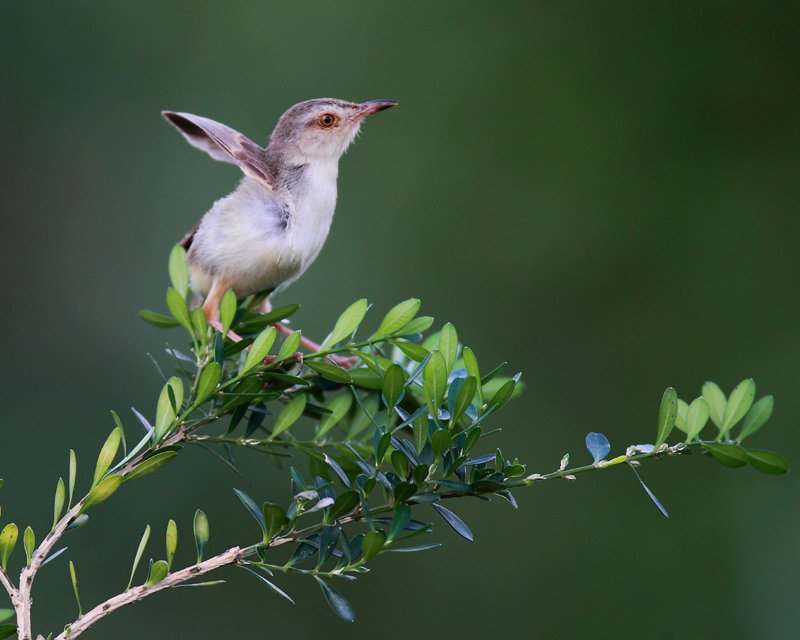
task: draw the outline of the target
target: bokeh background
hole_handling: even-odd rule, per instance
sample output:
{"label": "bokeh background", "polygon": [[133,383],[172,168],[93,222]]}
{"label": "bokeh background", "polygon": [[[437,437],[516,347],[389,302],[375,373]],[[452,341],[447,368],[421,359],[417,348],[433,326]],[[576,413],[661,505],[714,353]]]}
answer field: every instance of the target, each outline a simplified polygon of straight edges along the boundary
{"label": "bokeh background", "polygon": [[[348,303],[365,296],[374,304],[372,324],[399,299],[421,297],[423,312],[454,323],[485,367],[507,359],[509,371],[523,370],[527,392],[504,411],[495,443],[537,471],[553,471],[564,452],[588,462],[583,440],[587,431],[604,431],[617,454],[628,444],[652,441],[661,393],[670,384],[689,401],[710,378],[727,392],[745,376],[777,399],[773,419],[750,443],[800,461],[800,292],[797,241],[800,228],[800,4],[783,2],[371,2],[5,2],[0,5],[0,176],[2,328],[0,403],[2,518],[44,532],[50,527],[53,490],[73,447],[79,458],[79,488],[85,489],[116,409],[132,438],[140,431],[128,407],[153,414],[160,383],[146,353],[166,364],[163,345],[180,334],[158,331],[136,318],[142,307],[164,312],[167,251],[211,204],[234,188],[239,172],[190,148],[158,115],[165,108],[211,116],[263,142],[286,107],[310,97],[398,100],[400,106],[371,118],[341,164],[337,213],[327,245],[313,268],[276,301],[303,303],[293,323],[321,338]],[[298,602],[294,608],[241,571],[224,570],[225,587],[162,593],[108,617],[89,633],[95,638],[294,637],[447,637],[786,638],[800,633],[800,488],[795,474],[777,478],[695,457],[649,462],[641,473],[671,513],[662,518],[625,467],[518,492],[519,511],[497,501],[451,504],[476,533],[470,545],[421,507],[445,546],[425,554],[381,557],[372,573],[353,583],[337,583],[358,611],[354,626],[335,619],[312,580],[288,577],[279,582]],[[65,557],[75,560],[85,610],[123,588],[144,525],[154,526],[148,554],[161,558],[167,518],[177,519],[181,537],[177,563],[192,562],[191,516],[200,507],[211,517],[211,552],[251,540],[258,532],[230,488],[245,488],[258,499],[289,500],[288,481],[260,458],[238,455],[252,488],[205,453],[194,450],[92,512],[90,525],[65,540],[71,550],[42,571],[35,589],[36,632],[59,631],[76,613]],[[23,555],[18,548],[11,563],[15,574]]]}

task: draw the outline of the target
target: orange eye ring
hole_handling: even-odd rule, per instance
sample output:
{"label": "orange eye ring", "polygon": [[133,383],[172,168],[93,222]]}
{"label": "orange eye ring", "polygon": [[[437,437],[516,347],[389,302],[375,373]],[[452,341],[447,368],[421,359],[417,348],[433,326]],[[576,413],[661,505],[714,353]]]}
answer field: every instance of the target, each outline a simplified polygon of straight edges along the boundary
{"label": "orange eye ring", "polygon": [[324,128],[329,128],[336,124],[337,120],[336,116],[329,113],[325,113],[320,116],[318,120],[320,126]]}

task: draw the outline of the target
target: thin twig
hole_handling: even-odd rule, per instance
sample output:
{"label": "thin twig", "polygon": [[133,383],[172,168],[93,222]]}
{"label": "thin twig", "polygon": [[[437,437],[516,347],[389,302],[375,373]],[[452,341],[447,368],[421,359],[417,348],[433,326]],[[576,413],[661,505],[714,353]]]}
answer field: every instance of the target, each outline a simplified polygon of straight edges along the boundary
{"label": "thin twig", "polygon": [[10,580],[5,572],[0,568],[0,581],[6,590],[13,603],[16,608],[19,597],[19,592],[15,586]]}
{"label": "thin twig", "polygon": [[[238,563],[255,552],[260,543],[246,547],[234,547],[219,555],[171,574],[152,586],[140,585],[109,599],[97,606],[67,627],[55,640],[73,639],[103,617],[124,606],[141,600],[149,595],[178,585],[189,580],[224,566]],[[588,465],[519,480],[520,484],[531,484],[537,479],[553,478],[602,468],[623,462],[659,456],[674,452],[674,448],[631,456],[622,456],[609,463]],[[289,535],[272,540],[266,547],[271,548],[294,542],[322,528],[324,524],[318,523],[307,527],[292,531]],[[364,513],[357,511],[352,515],[338,519],[339,525],[364,519]],[[446,499],[493,492],[478,492],[474,494],[466,494],[454,491],[440,494],[441,499]],[[373,515],[393,511],[391,502],[369,510]],[[74,512],[73,519],[79,510],[80,503],[59,523],[55,533],[63,533],[62,523]],[[28,640],[20,632],[19,640]],[[40,557],[41,546],[35,557]],[[52,540],[47,552],[56,541]],[[690,446],[701,443],[691,443]],[[53,538],[58,539],[54,533]]]}
{"label": "thin twig", "polygon": [[150,586],[140,585],[111,598],[100,604],[69,625],[61,634],[57,636],[56,640],[71,640],[75,638],[105,616],[124,606],[141,600],[149,595],[175,586],[226,565],[234,564],[244,555],[249,552],[249,548],[242,549],[238,547],[233,547],[223,553],[202,562],[168,575],[161,581]]}
{"label": "thin twig", "polygon": [[15,604],[15,608],[18,628],[17,632],[19,640],[31,640],[32,636],[31,619],[31,591],[34,578],[38,570],[46,559],[51,550],[78,515],[85,499],[79,502],[61,518],[53,531],[47,535],[41,544],[33,553],[30,565],[25,567],[20,574],[18,600]]}

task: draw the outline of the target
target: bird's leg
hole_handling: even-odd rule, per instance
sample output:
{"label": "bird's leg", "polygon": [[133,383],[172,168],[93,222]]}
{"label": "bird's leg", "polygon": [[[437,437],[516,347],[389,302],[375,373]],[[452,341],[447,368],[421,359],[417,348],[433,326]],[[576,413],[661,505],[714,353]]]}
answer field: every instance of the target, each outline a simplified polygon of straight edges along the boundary
{"label": "bird's leg", "polygon": [[[331,355],[329,357],[334,363],[343,368],[348,369],[352,368],[358,361],[357,356],[347,357]],[[315,353],[321,351],[321,346],[309,339],[301,335],[301,345],[306,348]],[[261,314],[269,313],[271,309],[271,304],[268,296],[262,301],[257,310]],[[292,329],[280,322],[272,325],[277,331],[287,336],[293,333]]]}
{"label": "bird's leg", "polygon": [[[224,327],[220,321],[219,311],[222,298],[226,291],[230,288],[222,279],[215,279],[209,292],[203,304],[202,309],[209,325],[216,329],[221,333],[224,331]],[[226,336],[235,342],[239,342],[243,339],[233,331],[229,330]]]}

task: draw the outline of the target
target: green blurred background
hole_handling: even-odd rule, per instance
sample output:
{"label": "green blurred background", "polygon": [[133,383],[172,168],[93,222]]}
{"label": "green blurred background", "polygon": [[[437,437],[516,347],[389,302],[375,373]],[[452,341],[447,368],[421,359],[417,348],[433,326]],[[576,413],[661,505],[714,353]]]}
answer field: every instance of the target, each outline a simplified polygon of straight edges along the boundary
{"label": "green blurred background", "polygon": [[[401,106],[371,118],[341,165],[337,214],[327,245],[312,269],[275,302],[303,304],[293,323],[321,338],[348,303],[365,296],[374,304],[373,326],[393,303],[414,295],[439,324],[451,320],[486,368],[507,359],[510,371],[523,370],[528,390],[494,422],[504,430],[493,442],[537,471],[551,471],[568,450],[576,462],[589,462],[583,441],[587,431],[604,431],[617,454],[628,444],[653,440],[660,394],[671,384],[689,401],[710,378],[727,392],[745,376],[777,399],[773,419],[751,442],[800,461],[800,345],[797,237],[800,225],[800,4],[781,2],[347,2],[56,2],[37,4],[6,1],[0,5],[0,44],[2,336],[2,516],[42,533],[50,527],[52,492],[73,447],[79,459],[79,488],[85,489],[116,409],[133,439],[140,431],[128,407],[152,414],[161,383],[145,353],[165,363],[164,342],[183,338],[151,328],[136,317],[142,307],[163,311],[168,249],[216,199],[230,192],[241,174],[189,147],[158,115],[163,108],[211,116],[263,142],[285,108],[307,98],[395,99]],[[625,467],[517,492],[521,509],[466,500],[452,506],[474,530],[475,543],[462,541],[425,507],[418,516],[435,522],[443,547],[426,554],[380,557],[372,573],[353,583],[336,583],[356,607],[357,622],[349,626],[332,616],[313,581],[290,577],[278,581],[298,602],[294,608],[241,571],[223,570],[224,587],[163,593],[109,616],[89,633],[95,638],[294,637],[522,636],[536,638],[788,638],[800,633],[798,476],[766,477],[750,467],[732,471],[698,456],[647,463],[641,473],[672,515],[663,520]],[[167,518],[180,525],[179,565],[192,562],[191,515],[200,507],[211,517],[211,552],[254,539],[257,529],[230,489],[242,487],[259,500],[288,501],[288,481],[261,457],[238,455],[252,488],[205,453],[192,450],[161,472],[123,490],[92,514],[89,526],[65,539],[71,550],[42,571],[34,591],[37,633],[58,630],[76,615],[65,557],[75,560],[85,610],[123,588],[144,525],[154,525],[148,553],[161,558]]]}

